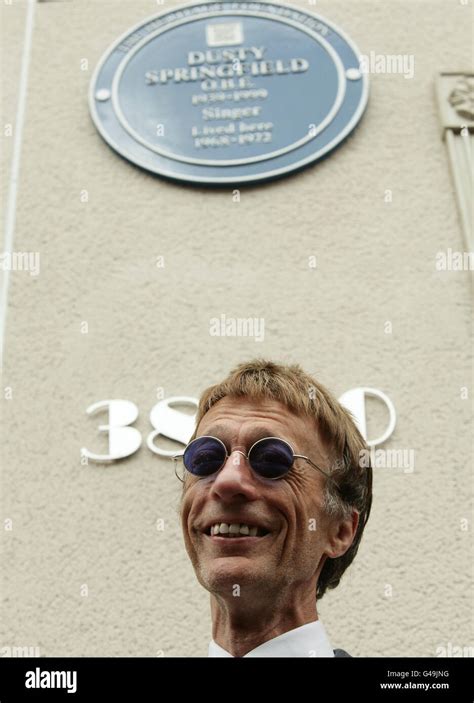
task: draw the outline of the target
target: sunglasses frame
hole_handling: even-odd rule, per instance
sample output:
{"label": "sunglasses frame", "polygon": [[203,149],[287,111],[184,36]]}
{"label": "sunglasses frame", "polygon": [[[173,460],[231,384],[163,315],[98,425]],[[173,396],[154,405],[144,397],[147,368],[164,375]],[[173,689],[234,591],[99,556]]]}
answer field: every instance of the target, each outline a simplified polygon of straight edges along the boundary
{"label": "sunglasses frame", "polygon": [[[232,453],[236,452],[242,455],[247,460],[252,471],[259,479],[274,480],[279,480],[288,474],[292,469],[296,459],[301,459],[306,461],[314,468],[321,472],[327,479],[332,480],[332,476],[318,466],[308,457],[300,454],[296,454],[291,444],[286,440],[279,437],[271,436],[261,438],[252,444],[247,454],[239,450],[235,450],[229,454],[223,441],[219,438],[212,435],[202,435],[189,442],[184,451],[176,454],[172,457],[175,467],[175,475],[182,483],[185,480],[179,476],[177,472],[177,460],[182,458],[185,471],[194,476],[196,475],[188,470],[184,464],[184,455],[189,446],[196,441],[200,439],[213,439],[219,442],[223,447],[225,452],[225,456],[222,464],[217,470],[206,476],[200,478],[207,478],[216,474],[221,470],[230,457]],[[260,476],[256,470],[251,465],[249,457],[254,447],[261,442],[270,439],[274,439],[284,443],[289,447],[293,455],[293,461],[288,471],[284,474],[273,478]]]}

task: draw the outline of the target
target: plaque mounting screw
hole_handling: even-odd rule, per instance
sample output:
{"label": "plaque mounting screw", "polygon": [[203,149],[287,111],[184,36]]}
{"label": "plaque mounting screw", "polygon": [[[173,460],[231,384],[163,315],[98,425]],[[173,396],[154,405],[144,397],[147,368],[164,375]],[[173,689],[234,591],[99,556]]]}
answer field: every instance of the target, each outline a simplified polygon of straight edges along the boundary
{"label": "plaque mounting screw", "polygon": [[111,96],[111,94],[110,90],[106,89],[101,89],[96,91],[95,96],[96,100],[100,101],[104,101],[108,100]]}
{"label": "plaque mounting screw", "polygon": [[350,68],[346,70],[346,75],[347,79],[352,80],[359,80],[361,77],[361,73],[359,69],[357,68]]}

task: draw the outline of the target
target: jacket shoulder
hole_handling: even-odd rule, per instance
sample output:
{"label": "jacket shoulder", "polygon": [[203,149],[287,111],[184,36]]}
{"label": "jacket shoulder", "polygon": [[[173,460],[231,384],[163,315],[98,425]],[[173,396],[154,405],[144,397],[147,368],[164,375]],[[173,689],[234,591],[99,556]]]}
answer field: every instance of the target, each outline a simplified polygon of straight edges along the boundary
{"label": "jacket shoulder", "polygon": [[351,655],[344,650],[342,649],[334,649],[334,656],[337,657],[347,657],[352,658],[352,655]]}

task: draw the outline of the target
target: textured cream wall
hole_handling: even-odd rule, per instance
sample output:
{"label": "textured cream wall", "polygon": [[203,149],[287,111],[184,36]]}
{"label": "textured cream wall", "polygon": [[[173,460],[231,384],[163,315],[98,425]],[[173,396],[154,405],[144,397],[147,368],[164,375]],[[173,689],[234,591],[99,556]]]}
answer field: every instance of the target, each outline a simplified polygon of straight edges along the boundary
{"label": "textured cream wall", "polygon": [[[456,2],[411,0],[391,2],[321,1],[310,7],[343,28],[364,52],[415,54],[416,78],[373,74],[368,111],[355,135],[326,161],[276,183],[241,189],[241,203],[234,203],[230,193],[168,183],[130,165],[106,147],[88,116],[87,92],[92,70],[105,49],[120,33],[161,8],[154,2],[71,1],[37,4],[23,138],[14,250],[41,252],[41,274],[35,278],[21,271],[10,274],[4,385],[12,388],[13,398],[3,402],[2,520],[13,519],[13,531],[1,530],[3,607],[0,646],[38,646],[44,656],[189,655],[206,655],[210,629],[207,594],[197,585],[182,544],[176,512],[180,487],[169,464],[143,448],[129,460],[106,467],[80,464],[80,447],[105,448],[85,410],[90,403],[112,397],[134,400],[141,412],[136,425],[145,436],[150,430],[148,415],[160,386],[168,395],[197,395],[239,361],[257,355],[300,363],[338,394],[359,384],[382,388],[396,404],[399,424],[387,447],[416,450],[415,473],[387,469],[376,471],[374,508],[358,558],[337,590],[322,599],[319,612],[333,643],[357,656],[435,655],[437,646],[472,644],[470,574],[472,531],[462,531],[461,520],[470,517],[470,401],[461,399],[461,387],[471,386],[470,274],[436,272],[435,253],[464,247],[434,97],[434,73],[469,66],[470,8]],[[7,72],[3,80],[3,123],[14,120],[25,9],[23,1],[1,7]],[[265,342],[209,336],[209,318],[220,315],[265,317]],[[375,404],[372,430],[382,427],[385,417]],[[4,139],[4,164],[8,173],[11,140]],[[310,255],[317,255],[318,270],[307,268]],[[393,203],[384,203],[385,189],[393,190]],[[89,71],[80,71],[80,59],[89,59]],[[165,269],[154,266],[159,255],[165,256]],[[89,192],[89,203],[79,201],[82,188]],[[393,322],[393,334],[384,334],[385,321]],[[81,321],[88,321],[89,334],[80,334]],[[166,520],[164,532],[155,529],[159,518]],[[88,598],[79,594],[82,583],[89,587]]]}

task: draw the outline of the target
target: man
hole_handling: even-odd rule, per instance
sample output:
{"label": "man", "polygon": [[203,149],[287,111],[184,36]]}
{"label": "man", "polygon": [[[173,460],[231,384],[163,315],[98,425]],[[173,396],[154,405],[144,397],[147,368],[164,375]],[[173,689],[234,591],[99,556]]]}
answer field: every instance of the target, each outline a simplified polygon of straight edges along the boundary
{"label": "man", "polygon": [[200,584],[211,593],[212,639],[209,648],[209,657],[267,657],[292,656],[315,657],[351,656],[343,650],[333,650],[317,612],[317,602],[328,588],[334,588],[356,554],[370,510],[372,495],[372,469],[359,461],[360,452],[367,448],[348,411],[319,383],[296,365],[284,366],[260,359],[237,366],[224,381],[205,390],[199,402],[195,434],[179,459],[184,463],[181,516],[185,545]]}

